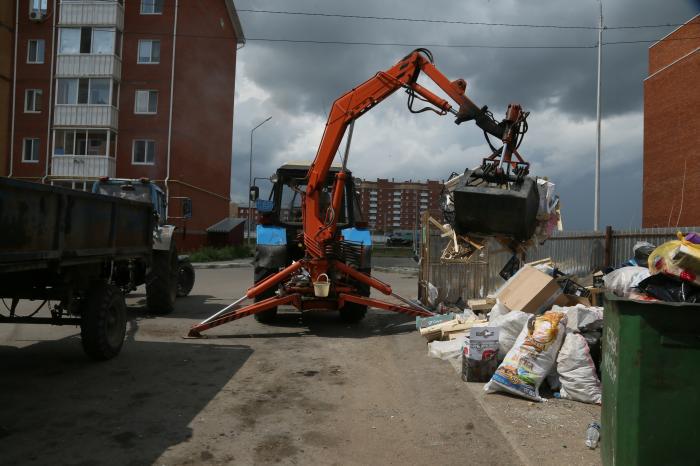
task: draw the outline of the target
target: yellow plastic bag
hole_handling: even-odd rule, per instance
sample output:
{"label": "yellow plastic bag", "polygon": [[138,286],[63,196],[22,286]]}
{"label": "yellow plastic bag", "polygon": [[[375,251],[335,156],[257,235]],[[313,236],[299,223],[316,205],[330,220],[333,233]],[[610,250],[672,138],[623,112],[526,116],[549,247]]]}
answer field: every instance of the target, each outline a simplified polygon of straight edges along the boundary
{"label": "yellow plastic bag", "polygon": [[679,231],[678,235],[679,239],[670,241],[662,244],[655,249],[649,256],[648,263],[650,273],[655,274],[660,272],[680,278],[680,279],[700,285],[700,245],[692,243],[684,239],[682,234]]}

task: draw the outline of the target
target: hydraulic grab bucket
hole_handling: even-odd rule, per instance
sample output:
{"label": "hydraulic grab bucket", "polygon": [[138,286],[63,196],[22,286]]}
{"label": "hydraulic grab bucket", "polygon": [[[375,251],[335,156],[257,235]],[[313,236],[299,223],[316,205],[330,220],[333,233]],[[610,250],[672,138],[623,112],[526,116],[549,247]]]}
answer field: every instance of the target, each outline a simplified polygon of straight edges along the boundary
{"label": "hydraulic grab bucket", "polygon": [[528,240],[534,234],[539,203],[539,196],[536,181],[529,177],[525,177],[518,181],[500,185],[469,176],[463,176],[453,189],[452,194],[455,230],[460,234],[502,235],[511,237],[520,241]]}

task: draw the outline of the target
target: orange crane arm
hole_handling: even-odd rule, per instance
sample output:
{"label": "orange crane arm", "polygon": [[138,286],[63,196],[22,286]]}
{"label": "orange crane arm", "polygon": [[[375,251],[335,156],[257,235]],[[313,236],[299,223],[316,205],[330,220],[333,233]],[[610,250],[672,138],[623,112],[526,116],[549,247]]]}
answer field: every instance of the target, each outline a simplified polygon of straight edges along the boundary
{"label": "orange crane arm", "polygon": [[[336,176],[333,189],[333,197],[329,208],[325,212],[321,212],[321,190],[324,188],[333,159],[349,124],[399,89],[404,87],[410,95],[409,99],[418,95],[438,109],[430,109],[442,115],[452,113],[457,116],[456,123],[475,119],[477,125],[490,134],[502,139],[508,131],[508,122],[496,123],[485,108],[481,109],[465,95],[466,83],[463,79],[451,81],[434,66],[430,52],[424,49],[417,49],[389,69],[379,73],[337,99],[332,106],[315,159],[309,169],[306,193],[303,202],[304,241],[307,251],[314,257],[321,258],[325,256],[323,248],[324,244],[335,237],[338,213],[342,207],[342,201],[346,175],[343,168]],[[460,108],[456,112],[447,100],[441,98],[416,82],[421,71],[436,83]]]}

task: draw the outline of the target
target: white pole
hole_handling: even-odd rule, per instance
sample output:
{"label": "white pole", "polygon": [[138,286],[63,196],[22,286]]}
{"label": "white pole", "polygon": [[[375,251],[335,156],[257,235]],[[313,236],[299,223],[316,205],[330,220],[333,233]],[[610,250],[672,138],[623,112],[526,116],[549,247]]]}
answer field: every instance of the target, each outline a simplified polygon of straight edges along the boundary
{"label": "white pole", "polygon": [[597,94],[596,117],[597,121],[596,132],[597,143],[596,148],[595,175],[594,212],[594,230],[599,232],[600,210],[600,167],[601,145],[601,72],[603,17],[602,0],[599,0],[600,9],[598,35],[597,79]]}
{"label": "white pole", "polygon": [[252,202],[250,196],[250,188],[252,185],[252,168],[253,146],[253,135],[254,131],[272,118],[271,116],[266,119],[253,128],[250,132],[250,144],[249,167],[249,181],[248,204],[248,224],[247,229],[248,243],[249,247],[251,243],[251,225],[253,217],[252,212]]}

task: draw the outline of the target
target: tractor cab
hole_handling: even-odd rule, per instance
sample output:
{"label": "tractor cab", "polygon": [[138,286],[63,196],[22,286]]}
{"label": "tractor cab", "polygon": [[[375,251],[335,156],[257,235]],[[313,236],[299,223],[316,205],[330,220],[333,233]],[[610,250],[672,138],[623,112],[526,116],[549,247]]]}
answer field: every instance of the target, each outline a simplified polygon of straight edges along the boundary
{"label": "tractor cab", "polygon": [[[308,162],[291,162],[282,164],[268,180],[272,186],[267,196],[259,197],[261,187],[251,185],[250,198],[255,204],[258,216],[258,224],[256,228],[256,264],[268,269],[277,269],[303,257],[305,253],[303,245],[302,200],[307,188],[307,176],[310,165]],[[338,230],[345,240],[362,244],[367,250],[368,261],[371,244],[370,232],[366,229],[367,223],[361,211],[359,199],[351,173],[347,171],[348,176],[345,186],[342,208],[338,215]],[[323,197],[328,202],[321,202],[321,209],[330,204],[335,176],[341,169],[341,165],[334,165],[330,168]]]}

